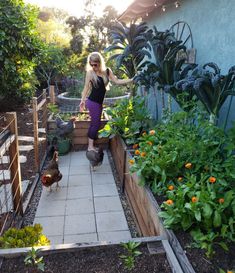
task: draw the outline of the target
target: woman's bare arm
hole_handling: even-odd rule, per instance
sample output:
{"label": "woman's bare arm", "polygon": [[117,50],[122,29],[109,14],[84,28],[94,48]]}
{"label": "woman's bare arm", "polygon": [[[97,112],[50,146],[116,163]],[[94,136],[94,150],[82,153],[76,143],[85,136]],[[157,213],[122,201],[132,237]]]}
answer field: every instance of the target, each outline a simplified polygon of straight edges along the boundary
{"label": "woman's bare arm", "polygon": [[87,72],[85,80],[84,88],[82,92],[81,100],[84,102],[85,101],[88,94],[90,90],[91,86],[90,79],[91,81],[91,76],[90,72]]}
{"label": "woman's bare arm", "polygon": [[116,75],[115,76],[110,68],[109,69],[109,79],[113,82],[118,85],[122,85],[130,83],[134,82],[133,81],[133,79],[118,79]]}

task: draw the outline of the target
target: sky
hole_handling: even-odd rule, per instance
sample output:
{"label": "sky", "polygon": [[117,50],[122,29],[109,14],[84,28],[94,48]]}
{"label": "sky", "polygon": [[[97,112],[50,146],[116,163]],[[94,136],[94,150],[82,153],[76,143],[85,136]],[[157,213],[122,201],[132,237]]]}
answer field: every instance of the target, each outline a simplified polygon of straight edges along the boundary
{"label": "sky", "polygon": [[[67,11],[70,15],[73,15],[78,17],[82,15],[85,0],[62,0],[64,1],[56,0],[24,0],[25,3],[28,3],[35,4],[41,7],[53,7]],[[98,17],[101,13],[102,15],[102,10],[108,5],[110,5],[114,7],[118,12],[120,14],[134,1],[132,0],[96,0],[97,5],[97,9],[96,14]]]}

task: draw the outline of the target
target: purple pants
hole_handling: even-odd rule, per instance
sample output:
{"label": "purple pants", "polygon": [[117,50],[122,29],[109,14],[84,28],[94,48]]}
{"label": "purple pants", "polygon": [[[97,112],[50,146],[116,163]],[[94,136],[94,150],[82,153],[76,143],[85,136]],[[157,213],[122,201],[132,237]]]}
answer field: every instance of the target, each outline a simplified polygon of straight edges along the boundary
{"label": "purple pants", "polygon": [[90,126],[88,132],[88,137],[91,139],[97,139],[98,134],[98,130],[99,130],[101,123],[101,121],[102,107],[103,109],[102,105],[96,102],[92,101],[88,99],[87,99],[86,103],[86,107],[89,111],[90,116],[91,120]]}

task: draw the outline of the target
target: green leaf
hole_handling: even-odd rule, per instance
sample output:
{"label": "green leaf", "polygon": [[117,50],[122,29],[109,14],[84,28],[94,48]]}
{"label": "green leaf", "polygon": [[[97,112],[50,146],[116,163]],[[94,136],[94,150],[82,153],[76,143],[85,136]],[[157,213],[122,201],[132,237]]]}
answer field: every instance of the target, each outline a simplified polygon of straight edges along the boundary
{"label": "green leaf", "polygon": [[221,224],[221,216],[218,211],[215,210],[214,214],[213,223],[214,227],[219,227]]}

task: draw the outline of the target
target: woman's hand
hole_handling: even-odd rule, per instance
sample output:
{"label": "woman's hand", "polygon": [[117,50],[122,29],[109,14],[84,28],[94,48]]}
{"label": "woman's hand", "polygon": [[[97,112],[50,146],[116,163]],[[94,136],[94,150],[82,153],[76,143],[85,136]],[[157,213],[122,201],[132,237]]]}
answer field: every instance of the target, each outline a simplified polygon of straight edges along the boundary
{"label": "woman's hand", "polygon": [[85,101],[81,100],[81,101],[79,105],[79,111],[82,112],[85,110]]}

